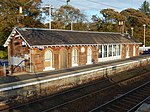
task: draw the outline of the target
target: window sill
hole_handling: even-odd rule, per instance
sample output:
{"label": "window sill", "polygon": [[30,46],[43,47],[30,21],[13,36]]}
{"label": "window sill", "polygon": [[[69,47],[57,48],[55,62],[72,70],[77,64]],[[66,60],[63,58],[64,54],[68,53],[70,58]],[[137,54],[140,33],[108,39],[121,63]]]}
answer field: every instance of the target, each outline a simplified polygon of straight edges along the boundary
{"label": "window sill", "polygon": [[78,64],[72,64],[72,67],[78,66]]}
{"label": "window sill", "polygon": [[54,70],[56,69],[51,67],[47,67],[42,70],[44,71]]}
{"label": "window sill", "polygon": [[93,62],[87,62],[86,65],[93,64]]}

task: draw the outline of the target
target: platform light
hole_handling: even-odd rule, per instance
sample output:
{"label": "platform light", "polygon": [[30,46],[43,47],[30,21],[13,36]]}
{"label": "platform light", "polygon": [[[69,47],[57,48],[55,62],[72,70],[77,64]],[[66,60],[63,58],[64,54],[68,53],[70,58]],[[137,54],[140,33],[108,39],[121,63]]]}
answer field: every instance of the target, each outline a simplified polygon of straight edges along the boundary
{"label": "platform light", "polygon": [[143,24],[144,30],[144,40],[143,45],[144,43],[143,47],[145,51],[145,30],[146,24]]}

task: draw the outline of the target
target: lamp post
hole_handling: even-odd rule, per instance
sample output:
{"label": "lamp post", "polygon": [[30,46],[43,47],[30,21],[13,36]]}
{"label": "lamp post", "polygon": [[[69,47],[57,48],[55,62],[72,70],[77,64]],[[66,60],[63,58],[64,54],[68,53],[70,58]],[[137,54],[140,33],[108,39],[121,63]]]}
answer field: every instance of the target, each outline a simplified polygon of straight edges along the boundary
{"label": "lamp post", "polygon": [[[22,14],[22,11],[23,7],[21,6],[19,6],[19,14]],[[31,0],[27,2],[22,6],[24,6],[33,1],[34,0]]]}
{"label": "lamp post", "polygon": [[65,1],[67,2],[67,6],[69,1],[70,3],[70,0]]}
{"label": "lamp post", "polygon": [[71,30],[73,30],[73,22],[71,22]]}
{"label": "lamp post", "polygon": [[51,15],[52,5],[47,5],[44,7],[49,8],[49,18],[50,16],[49,25],[49,29],[51,29]]}
{"label": "lamp post", "polygon": [[132,34],[131,34],[133,37],[133,29],[135,28],[131,27]]}
{"label": "lamp post", "polygon": [[144,30],[144,42],[143,45],[144,43],[143,47],[145,51],[145,30],[146,24],[143,24]]}

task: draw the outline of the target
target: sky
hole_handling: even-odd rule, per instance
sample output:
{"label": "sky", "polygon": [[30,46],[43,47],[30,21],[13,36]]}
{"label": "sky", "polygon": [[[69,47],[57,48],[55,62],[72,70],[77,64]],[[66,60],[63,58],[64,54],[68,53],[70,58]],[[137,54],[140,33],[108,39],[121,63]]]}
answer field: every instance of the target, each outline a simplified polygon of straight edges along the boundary
{"label": "sky", "polygon": [[[82,12],[88,16],[88,17],[92,17],[90,16],[97,14],[95,15],[99,15],[99,11],[102,9],[109,8],[115,9],[115,11],[119,11],[119,12],[125,9],[130,8],[138,9],[142,4],[145,0],[70,0],[69,5],[70,5],[81,10],[81,12]],[[66,5],[67,4],[66,1],[68,0],[42,0],[43,4],[43,6],[47,5],[48,4],[52,5],[54,8],[58,8],[62,5]],[[146,0],[146,1],[150,3],[150,0]]]}

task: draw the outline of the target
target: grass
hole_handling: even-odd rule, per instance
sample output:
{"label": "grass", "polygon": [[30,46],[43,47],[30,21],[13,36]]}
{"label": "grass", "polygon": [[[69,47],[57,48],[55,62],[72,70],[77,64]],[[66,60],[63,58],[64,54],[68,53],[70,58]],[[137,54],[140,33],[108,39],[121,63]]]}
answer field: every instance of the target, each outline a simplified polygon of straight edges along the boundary
{"label": "grass", "polygon": [[3,59],[7,57],[7,53],[4,51],[0,51],[0,59]]}

